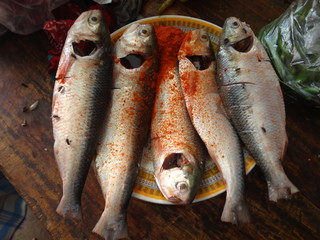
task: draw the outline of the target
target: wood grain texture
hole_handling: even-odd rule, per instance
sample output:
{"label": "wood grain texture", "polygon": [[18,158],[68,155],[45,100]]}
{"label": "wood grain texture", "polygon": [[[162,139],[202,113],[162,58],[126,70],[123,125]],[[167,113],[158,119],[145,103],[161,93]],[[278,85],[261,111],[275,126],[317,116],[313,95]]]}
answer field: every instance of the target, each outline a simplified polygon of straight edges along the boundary
{"label": "wood grain texture", "polygon": [[[9,33],[0,37],[0,144],[0,167],[4,173],[44,225],[54,239],[101,239],[91,232],[103,209],[103,200],[99,186],[92,170],[88,176],[82,198],[82,204],[84,217],[83,221],[64,220],[55,211],[62,193],[61,181],[53,155],[53,141],[51,119],[51,102],[53,82],[47,72],[48,64],[47,58],[48,42],[43,31],[27,36],[21,36]],[[289,144],[283,163],[287,175],[300,190],[291,200],[274,203],[268,200],[266,183],[260,170],[256,167],[247,177],[247,196],[249,208],[254,223],[241,226],[234,226],[220,221],[225,198],[225,193],[204,202],[183,206],[166,206],[149,203],[134,199],[130,201],[128,218],[130,234],[133,240],[219,239],[300,239],[320,239],[319,227],[320,223],[320,172],[320,111],[286,102]],[[255,32],[281,14],[289,5],[291,1],[263,0],[252,1],[246,0],[220,0],[200,1],[190,0],[184,3],[177,1],[163,14],[177,14],[197,17],[222,26],[226,17],[235,16],[250,24]],[[145,3],[141,13],[146,17],[156,15],[162,0],[152,0]],[[39,107],[31,112],[24,113],[22,109],[39,99]],[[26,119],[27,126],[20,125]]]}

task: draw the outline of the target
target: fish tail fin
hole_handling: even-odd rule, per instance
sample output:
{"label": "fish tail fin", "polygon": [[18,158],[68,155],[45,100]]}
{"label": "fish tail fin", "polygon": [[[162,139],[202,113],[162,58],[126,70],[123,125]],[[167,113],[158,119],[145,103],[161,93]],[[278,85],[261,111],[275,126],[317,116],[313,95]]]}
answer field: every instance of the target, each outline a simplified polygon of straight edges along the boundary
{"label": "fish tail fin", "polygon": [[251,217],[245,200],[239,202],[235,204],[233,201],[227,198],[224,207],[221,218],[221,221],[226,222],[230,222],[230,223],[239,225],[240,224],[250,223],[251,221]]}
{"label": "fish tail fin", "polygon": [[56,210],[57,213],[67,219],[74,219],[81,220],[82,218],[81,208],[80,203],[70,200],[64,196],[61,199],[59,204]]}
{"label": "fish tail fin", "polygon": [[281,181],[267,181],[268,186],[268,190],[269,200],[272,201],[276,202],[281,199],[290,199],[292,194],[293,194],[299,191],[297,187],[291,182],[285,174],[284,175]]}
{"label": "fish tail fin", "polygon": [[110,221],[110,220],[107,215],[103,213],[93,230],[93,232],[99,235],[105,239],[106,240],[113,240],[125,238],[128,238],[128,234],[127,223],[125,215],[119,219],[115,221]]}

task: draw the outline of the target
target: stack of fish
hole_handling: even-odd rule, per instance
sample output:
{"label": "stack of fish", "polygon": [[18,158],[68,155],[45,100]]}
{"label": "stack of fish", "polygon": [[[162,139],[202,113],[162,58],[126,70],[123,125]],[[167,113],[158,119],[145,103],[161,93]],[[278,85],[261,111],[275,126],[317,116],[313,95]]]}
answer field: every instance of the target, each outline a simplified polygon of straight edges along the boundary
{"label": "stack of fish", "polygon": [[[98,9],[82,13],[69,31],[60,62],[53,94],[52,116],[54,136],[54,151],[63,183],[63,195],[56,212],[66,218],[81,219],[81,194],[91,161],[94,157],[97,176],[105,201],[105,208],[99,221],[93,231],[106,239],[116,239],[128,237],[127,222],[127,208],[137,175],[139,161],[150,129],[151,151],[154,157],[155,178],[160,189],[168,200],[177,204],[184,204],[192,202],[199,186],[202,175],[206,150],[219,167],[227,187],[226,201],[221,220],[237,224],[250,222],[250,216],[244,195],[245,175],[241,139],[264,172],[268,185],[270,200],[276,201],[282,198],[288,198],[297,190],[285,175],[280,161],[283,157],[287,141],[285,129],[285,114],[282,96],[277,77],[262,46],[253,33],[249,26],[235,18],[227,19],[223,28],[220,47],[216,57],[212,50],[208,34],[203,30],[190,31],[185,37],[178,53],[176,66],[167,70],[168,74],[157,84],[158,53],[156,36],[152,25],[132,24],[117,41],[112,51],[110,35],[102,14]],[[172,127],[170,137],[163,125],[170,122]]]}

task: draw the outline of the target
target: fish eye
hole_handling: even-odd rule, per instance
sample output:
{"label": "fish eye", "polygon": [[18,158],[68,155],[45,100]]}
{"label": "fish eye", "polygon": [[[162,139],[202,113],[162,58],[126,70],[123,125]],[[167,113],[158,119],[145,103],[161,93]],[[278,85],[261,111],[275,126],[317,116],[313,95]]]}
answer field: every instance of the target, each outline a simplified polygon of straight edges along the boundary
{"label": "fish eye", "polygon": [[98,22],[98,17],[96,16],[91,16],[93,17],[89,17],[88,20],[89,24],[97,24]]}
{"label": "fish eye", "polygon": [[236,21],[234,21],[232,24],[232,28],[237,28],[241,25]]}
{"label": "fish eye", "polygon": [[139,35],[143,36],[144,37],[150,36],[149,35],[149,31],[146,29],[142,29],[139,33]]}
{"label": "fish eye", "polygon": [[226,38],[223,40],[224,44],[227,44],[231,41],[227,38]]}
{"label": "fish eye", "polygon": [[177,190],[183,192],[184,192],[188,190],[188,186],[186,182],[177,182],[179,183],[175,183],[177,184],[175,185]]}
{"label": "fish eye", "polygon": [[201,40],[203,41],[207,41],[208,40],[208,36],[206,34],[202,34],[200,37]]}

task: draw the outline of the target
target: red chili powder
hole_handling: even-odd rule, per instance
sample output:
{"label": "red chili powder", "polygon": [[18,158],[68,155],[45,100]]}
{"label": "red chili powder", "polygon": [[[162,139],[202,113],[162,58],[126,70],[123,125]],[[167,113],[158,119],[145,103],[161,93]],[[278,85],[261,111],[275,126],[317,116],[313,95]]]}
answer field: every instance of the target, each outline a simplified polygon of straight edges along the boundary
{"label": "red chili powder", "polygon": [[177,62],[177,55],[182,42],[186,34],[180,29],[175,27],[159,26],[154,26],[157,39],[160,57],[160,62],[159,60],[160,66],[158,76],[159,81],[160,83],[167,71],[167,70],[175,66]]}

